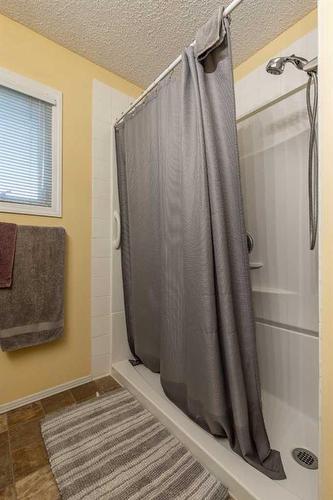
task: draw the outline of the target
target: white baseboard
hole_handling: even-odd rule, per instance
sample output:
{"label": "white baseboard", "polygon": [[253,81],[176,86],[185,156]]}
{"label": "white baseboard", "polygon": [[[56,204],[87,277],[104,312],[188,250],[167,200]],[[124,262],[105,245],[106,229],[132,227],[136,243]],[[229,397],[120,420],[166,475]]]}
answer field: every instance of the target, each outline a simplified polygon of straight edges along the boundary
{"label": "white baseboard", "polygon": [[46,389],[34,394],[0,405],[0,414],[4,413],[22,406],[56,394],[61,392],[78,386],[84,384],[93,380],[92,374],[87,376],[82,377],[48,389]]}

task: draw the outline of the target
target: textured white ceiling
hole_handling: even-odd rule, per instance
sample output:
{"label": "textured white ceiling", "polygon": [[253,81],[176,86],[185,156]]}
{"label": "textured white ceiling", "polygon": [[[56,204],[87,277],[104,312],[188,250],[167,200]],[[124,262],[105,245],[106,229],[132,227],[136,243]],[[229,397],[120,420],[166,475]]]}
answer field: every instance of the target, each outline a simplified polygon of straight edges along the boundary
{"label": "textured white ceiling", "polygon": [[[150,83],[194,38],[197,28],[204,23],[221,3],[217,0],[23,0],[0,0],[0,13],[16,20],[73,51],[143,87]],[[232,15],[232,31],[234,66],[239,64],[316,7],[317,0],[244,0]],[[226,0],[225,5],[229,4],[232,0]]]}

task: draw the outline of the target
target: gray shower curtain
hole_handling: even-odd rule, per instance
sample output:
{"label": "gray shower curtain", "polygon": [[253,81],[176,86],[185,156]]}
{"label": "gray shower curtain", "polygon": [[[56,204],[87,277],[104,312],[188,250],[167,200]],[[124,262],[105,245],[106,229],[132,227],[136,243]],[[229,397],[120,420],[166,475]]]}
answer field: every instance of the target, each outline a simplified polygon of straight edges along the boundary
{"label": "gray shower curtain", "polygon": [[122,121],[116,128],[117,161],[122,228],[122,262],[127,326],[129,343],[134,356],[152,370],[161,374],[161,382],[166,395],[198,424],[216,436],[227,437],[233,449],[249,463],[273,479],[281,479],[285,477],[279,453],[271,449],[263,421],[247,250],[240,185],[232,66],[228,21],[224,19],[221,11],[197,32],[195,47],[189,47],[183,54],[181,74],[166,78],[144,103]]}

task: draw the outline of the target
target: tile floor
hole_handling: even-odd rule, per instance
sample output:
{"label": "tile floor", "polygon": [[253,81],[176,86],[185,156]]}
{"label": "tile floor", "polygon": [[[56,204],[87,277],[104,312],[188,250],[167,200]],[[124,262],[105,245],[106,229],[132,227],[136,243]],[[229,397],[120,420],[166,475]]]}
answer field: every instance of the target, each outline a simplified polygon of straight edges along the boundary
{"label": "tile floor", "polygon": [[96,392],[103,394],[115,389],[120,386],[112,377],[108,376],[52,396],[0,415],[0,500],[55,500],[60,499],[59,493],[48,462],[47,456],[40,430],[40,420],[47,414],[77,403],[96,397]]}

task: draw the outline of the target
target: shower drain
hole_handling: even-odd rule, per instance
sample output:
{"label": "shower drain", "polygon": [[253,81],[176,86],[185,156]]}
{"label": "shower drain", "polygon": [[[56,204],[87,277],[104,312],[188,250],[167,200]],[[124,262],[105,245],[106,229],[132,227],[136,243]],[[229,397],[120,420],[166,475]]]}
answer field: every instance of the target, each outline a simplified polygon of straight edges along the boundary
{"label": "shower drain", "polygon": [[316,455],[310,451],[304,448],[296,448],[292,451],[292,455],[296,462],[300,465],[306,468],[311,469],[318,469],[318,459]]}

